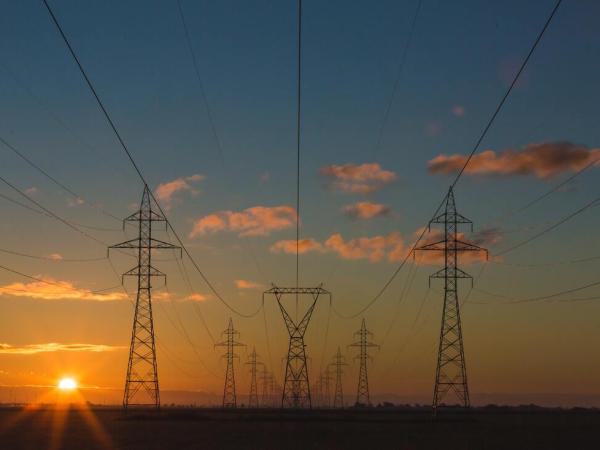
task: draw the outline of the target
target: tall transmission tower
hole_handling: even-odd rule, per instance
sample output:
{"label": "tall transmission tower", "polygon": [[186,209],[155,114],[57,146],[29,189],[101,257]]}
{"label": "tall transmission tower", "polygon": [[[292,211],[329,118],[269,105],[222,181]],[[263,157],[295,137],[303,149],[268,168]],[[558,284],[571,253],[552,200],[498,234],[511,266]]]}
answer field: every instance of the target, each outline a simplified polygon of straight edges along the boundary
{"label": "tall transmission tower", "polygon": [[347,365],[344,357],[341,352],[339,346],[337,352],[334,356],[333,361],[330,365],[335,368],[335,388],[333,406],[335,408],[344,408],[343,389],[342,383],[343,367]]}
{"label": "tall transmission tower", "polygon": [[379,347],[378,345],[373,343],[369,340],[374,334],[368,330],[367,331],[365,319],[363,317],[362,322],[361,329],[354,334],[358,340],[349,346],[359,348],[359,354],[354,358],[360,361],[359,377],[357,390],[356,405],[359,406],[371,406],[369,389],[367,365],[368,359],[372,359],[368,353],[368,349],[374,347]]}
{"label": "tall transmission tower", "polygon": [[236,397],[236,392],[234,368],[234,359],[239,357],[234,351],[235,347],[243,346],[245,345],[235,340],[240,335],[234,328],[232,319],[230,317],[227,329],[222,332],[224,340],[216,344],[215,347],[226,347],[226,352],[223,356],[226,360],[227,365],[226,370],[222,406],[225,408],[237,408]]}
{"label": "tall transmission tower", "polygon": [[153,222],[164,222],[166,227],[166,218],[156,211],[160,210],[154,202],[147,184],[143,192],[140,209],[125,219],[124,222],[136,222],[138,226],[138,237],[109,247],[109,249],[130,249],[137,250],[138,262],[136,266],[123,274],[123,277],[137,277],[137,292],[124,394],[123,401],[124,410],[134,406],[148,406],[153,405],[156,409],[160,409],[160,397],[153,318],[151,297],[152,285],[151,281],[153,277],[162,277],[166,282],[166,275],[152,266],[152,249],[182,249],[171,244],[154,238],[152,232]]}
{"label": "tall transmission tower", "polygon": [[462,406],[469,407],[470,403],[461,324],[458,294],[458,279],[472,279],[472,277],[458,267],[458,255],[462,252],[486,252],[487,258],[487,250],[471,243],[465,242],[459,239],[459,225],[468,224],[472,226],[472,222],[457,212],[454,194],[451,186],[445,200],[445,210],[428,224],[430,228],[432,224],[444,224],[444,230],[443,239],[420,247],[415,250],[443,252],[444,256],[444,268],[432,274],[429,278],[444,278],[444,301],[437,362],[434,393],[432,406],[435,414],[447,393],[454,393]]}
{"label": "tall transmission tower", "polygon": [[[311,396],[306,353],[306,346],[304,342],[304,337],[318,298],[323,295],[327,295],[331,304],[331,294],[320,286],[313,288],[292,287],[288,288],[274,286],[263,293],[263,304],[265,294],[275,295],[290,338],[286,364],[281,406],[289,408],[311,408]],[[296,305],[298,305],[298,296],[307,294],[311,299],[309,306],[299,322],[295,321],[287,311],[283,303],[284,295],[293,295],[296,299]]]}
{"label": "tall transmission tower", "polygon": [[248,360],[245,364],[250,366],[251,381],[250,386],[248,404],[248,408],[258,408],[259,404],[258,398],[257,383],[257,365],[263,365],[257,360],[258,356],[254,347],[252,353],[249,355]]}

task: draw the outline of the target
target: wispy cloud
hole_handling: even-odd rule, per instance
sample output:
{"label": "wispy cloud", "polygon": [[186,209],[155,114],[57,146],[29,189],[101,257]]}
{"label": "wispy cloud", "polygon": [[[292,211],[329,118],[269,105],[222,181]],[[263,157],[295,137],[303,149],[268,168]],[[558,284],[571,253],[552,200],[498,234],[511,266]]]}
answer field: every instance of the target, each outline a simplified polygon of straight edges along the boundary
{"label": "wispy cloud", "polygon": [[[276,242],[270,247],[270,251],[274,253],[278,253],[295,254],[297,249],[296,240],[281,240]],[[307,238],[303,239],[300,239],[298,243],[298,253],[302,254],[314,251],[323,251],[323,246],[319,242],[312,238]]]}
{"label": "wispy cloud", "polygon": [[377,191],[387,184],[391,183],[397,179],[397,175],[393,172],[388,170],[383,170],[378,163],[370,163],[358,164],[349,163],[341,165],[331,165],[321,168],[319,173],[328,179],[331,187],[345,192],[363,194],[368,194]]}
{"label": "wispy cloud", "polygon": [[28,283],[14,282],[0,287],[0,295],[6,296],[23,297],[44,300],[71,300],[94,301],[118,301],[127,299],[127,294],[120,292],[95,292],[91,290],[77,287],[72,282],[58,280],[48,277],[41,277],[46,282],[38,281],[33,281]]}
{"label": "wispy cloud", "polygon": [[457,104],[452,107],[452,114],[458,117],[463,117],[466,113],[465,107]]}
{"label": "wispy cloud", "polygon": [[196,302],[202,302],[208,300],[208,297],[202,294],[198,293],[194,293],[184,297],[184,300]]}
{"label": "wispy cloud", "polygon": [[185,177],[181,177],[164,183],[159,184],[155,190],[155,194],[158,200],[163,204],[165,208],[170,208],[175,200],[176,193],[188,192],[192,195],[196,195],[200,192],[192,185],[203,180],[205,176],[198,174]]}
{"label": "wispy cloud", "polygon": [[29,355],[43,353],[66,352],[90,352],[95,353],[116,351],[126,349],[126,346],[115,346],[100,344],[95,344],[75,343],[71,344],[51,343],[31,344],[16,346],[4,343],[0,343],[0,354]]}
{"label": "wispy cloud", "polygon": [[404,250],[404,242],[399,232],[393,232],[387,235],[378,235],[370,237],[361,237],[345,241],[341,234],[337,233],[330,236],[325,242],[325,247],[329,250],[336,252],[342,259],[353,260],[367,259],[371,262],[378,262],[387,257],[391,261],[400,253]]}
{"label": "wispy cloud", "polygon": [[242,289],[246,290],[251,289],[261,289],[263,286],[259,283],[248,280],[238,279],[239,280],[235,280],[235,284],[238,289]]}
{"label": "wispy cloud", "polygon": [[[543,179],[551,178],[565,172],[576,172],[594,161],[600,161],[600,149],[589,149],[588,147],[567,142],[548,142],[528,145],[518,150],[508,149],[497,153],[492,150],[487,150],[473,156],[465,170],[466,175],[497,175],[501,176],[522,175],[528,175]],[[448,156],[443,154],[437,156],[428,162],[429,172],[435,174],[453,174],[461,170],[469,156],[457,154]]]}
{"label": "wispy cloud", "polygon": [[343,210],[346,215],[352,218],[357,219],[369,219],[375,217],[381,216],[385,216],[389,215],[391,211],[390,208],[382,204],[373,203],[364,201],[366,202],[360,202],[350,205],[345,206]]}
{"label": "wispy cloud", "polygon": [[221,211],[201,218],[195,221],[193,228],[189,235],[190,239],[200,236],[221,231],[228,231],[237,232],[240,237],[251,236],[263,236],[268,235],[272,232],[281,230],[292,227],[296,224],[296,212],[293,207],[286,205],[272,207],[260,206],[251,207],[239,212],[231,211]]}

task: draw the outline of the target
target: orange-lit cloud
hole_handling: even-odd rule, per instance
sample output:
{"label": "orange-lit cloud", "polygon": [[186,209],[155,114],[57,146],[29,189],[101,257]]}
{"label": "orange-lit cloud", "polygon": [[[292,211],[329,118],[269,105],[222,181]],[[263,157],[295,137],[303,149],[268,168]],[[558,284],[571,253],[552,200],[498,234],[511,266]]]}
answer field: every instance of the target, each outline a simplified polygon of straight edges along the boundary
{"label": "orange-lit cloud", "polygon": [[[542,179],[547,179],[565,172],[576,172],[592,162],[600,160],[600,149],[590,149],[585,146],[575,144],[568,142],[546,142],[548,143],[530,144],[519,150],[508,149],[498,153],[492,150],[488,150],[474,155],[463,173],[470,175],[498,175],[502,176],[519,175],[530,175]],[[429,172],[435,174],[449,174],[456,173],[461,170],[467,159],[467,155],[454,154],[449,156],[445,155],[439,155],[428,162]]]}
{"label": "orange-lit cloud", "polygon": [[166,208],[170,208],[174,199],[175,194],[183,192],[188,192],[193,195],[197,195],[199,191],[194,188],[192,184],[200,181],[204,179],[204,176],[199,174],[195,174],[187,177],[182,177],[163,183],[159,184],[155,190],[155,194],[157,198]]}
{"label": "orange-lit cloud", "polygon": [[249,236],[263,236],[268,235],[272,232],[281,230],[292,227],[296,224],[296,210],[290,206],[283,205],[274,207],[258,206],[251,207],[239,212],[229,211],[221,211],[201,218],[195,221],[193,228],[189,235],[190,239],[207,234],[222,231],[230,231],[237,232],[240,237]]}
{"label": "orange-lit cloud", "polygon": [[78,288],[70,282],[57,280],[47,277],[42,277],[45,282],[39,281],[33,281],[28,283],[14,282],[0,287],[0,295],[6,295],[20,297],[26,297],[34,299],[49,300],[74,300],[97,301],[116,301],[125,300],[128,298],[126,294],[121,292],[96,292],[83,288]]}
{"label": "orange-lit cloud", "polygon": [[263,286],[260,284],[252,281],[240,279],[236,280],[235,279],[235,284],[238,289],[261,289]]}
{"label": "orange-lit cloud", "polygon": [[115,351],[125,349],[125,346],[113,346],[101,344],[89,344],[79,343],[69,344],[53,343],[31,344],[15,346],[4,343],[0,343],[0,354],[28,355],[42,353],[63,352],[92,352],[94,353]]}
{"label": "orange-lit cloud", "polygon": [[400,254],[404,251],[404,242],[399,232],[393,232],[386,236],[381,235],[370,237],[361,237],[345,241],[340,233],[336,233],[329,237],[325,242],[326,249],[336,252],[341,258],[351,260],[367,259],[371,262],[379,262],[387,256],[390,261],[396,260]]}
{"label": "orange-lit cloud", "polygon": [[[296,240],[281,240],[276,242],[270,247],[270,251],[274,253],[280,253],[295,254],[297,249],[296,244]],[[312,238],[307,238],[299,240],[298,245],[298,252],[302,254],[314,251],[323,251],[323,246],[319,242]]]}
{"label": "orange-lit cloud", "polygon": [[51,253],[53,254],[49,254],[48,257],[49,258],[55,261],[59,261],[63,260],[63,256],[61,254],[57,253]]}
{"label": "orange-lit cloud", "polygon": [[368,219],[379,216],[384,216],[388,215],[392,211],[388,207],[382,204],[378,204],[369,202],[359,202],[354,204],[345,206],[343,210],[345,214],[352,218],[364,219]]}
{"label": "orange-lit cloud", "polygon": [[319,173],[329,179],[333,188],[346,192],[353,193],[366,194],[374,192],[380,189],[385,185],[391,183],[398,178],[394,172],[382,169],[378,163],[368,163],[360,164],[347,163],[349,164],[327,166],[320,169]]}
{"label": "orange-lit cloud", "polygon": [[209,298],[208,297],[202,294],[198,293],[194,293],[185,297],[184,300],[190,301],[201,302],[205,301]]}

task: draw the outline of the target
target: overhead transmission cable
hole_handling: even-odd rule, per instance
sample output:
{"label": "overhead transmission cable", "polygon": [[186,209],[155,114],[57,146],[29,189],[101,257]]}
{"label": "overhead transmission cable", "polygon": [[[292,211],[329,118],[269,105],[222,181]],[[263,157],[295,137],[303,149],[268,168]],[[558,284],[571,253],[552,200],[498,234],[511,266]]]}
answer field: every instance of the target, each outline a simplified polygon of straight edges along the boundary
{"label": "overhead transmission cable", "polygon": [[[543,27],[534,42],[513,79],[487,123],[462,167],[449,187],[454,188],[460,179],[472,158],[477,151],[496,119],[513,89],[550,24],[563,0],[557,0],[555,6],[545,22]],[[334,310],[339,317],[346,319],[356,318],[362,314],[372,306],[382,296],[404,266],[426,233],[428,227],[424,227],[417,239],[411,247],[409,251],[388,280],[372,299],[356,313],[349,315],[344,315]],[[445,200],[445,196],[435,211],[430,221],[435,218],[443,206]]]}
{"label": "overhead transmission cable", "polygon": [[[120,134],[87,74],[63,30],[47,0],[42,0],[45,6],[62,39],[67,47],[86,83],[119,143],[144,186],[148,186],[147,182],[126,144]],[[149,190],[150,195],[157,206],[162,216],[165,217],[167,226],[172,232],[183,251],[205,283],[218,300],[226,306],[232,312],[242,317],[248,318],[256,316],[261,311],[262,303],[257,310],[250,314],[246,314],[239,311],[228,303],[220,294],[202,271],[181,239],[169,220],[163,209],[157,200],[153,192]]]}
{"label": "overhead transmission cable", "polygon": [[418,0],[408,35],[403,48],[397,73],[393,86],[391,95],[388,102],[384,113],[382,122],[378,131],[377,139],[373,151],[373,158],[376,159],[378,151],[381,145],[385,128],[388,122],[389,117],[398,89],[403,73],[409,49],[411,45],[417,21],[423,0]]}

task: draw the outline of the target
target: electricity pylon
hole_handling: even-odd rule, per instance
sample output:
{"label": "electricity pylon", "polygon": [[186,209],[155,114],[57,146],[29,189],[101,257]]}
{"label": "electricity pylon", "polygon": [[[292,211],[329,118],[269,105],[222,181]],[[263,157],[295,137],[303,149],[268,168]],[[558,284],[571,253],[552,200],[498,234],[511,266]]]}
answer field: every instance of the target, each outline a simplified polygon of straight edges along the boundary
{"label": "electricity pylon", "polygon": [[128,222],[136,222],[138,229],[138,237],[109,247],[109,249],[130,249],[137,250],[138,262],[136,266],[123,274],[123,278],[127,276],[137,278],[137,291],[127,371],[123,401],[124,410],[134,406],[146,406],[153,405],[156,409],[160,409],[160,396],[151,298],[152,285],[151,281],[153,277],[163,277],[166,282],[166,275],[152,266],[152,249],[181,249],[169,243],[161,241],[152,237],[153,222],[164,222],[167,227],[166,218],[159,213],[147,184],[143,192],[140,208],[138,211],[124,219],[123,226]]}
{"label": "electricity pylon", "polygon": [[469,407],[470,403],[460,315],[459,301],[457,289],[459,279],[472,279],[472,277],[458,267],[458,254],[462,252],[486,252],[487,258],[487,250],[471,243],[465,242],[459,239],[458,226],[464,224],[468,224],[472,226],[472,222],[456,211],[455,200],[451,186],[445,200],[445,211],[430,221],[429,228],[434,224],[444,224],[444,236],[442,240],[421,246],[415,250],[444,252],[444,268],[432,274],[429,278],[444,278],[444,301],[437,362],[434,393],[432,406],[435,415],[447,393],[453,392],[463,407]]}
{"label": "electricity pylon", "polygon": [[[331,304],[331,294],[320,286],[313,288],[305,288],[299,287],[285,288],[274,286],[263,294],[263,304],[265,294],[273,294],[276,298],[290,337],[285,374],[281,406],[285,408],[311,408],[311,396],[304,336],[318,299],[322,295],[327,295]],[[286,309],[282,301],[283,295],[294,295],[296,299],[296,304],[298,308],[298,296],[303,295],[310,295],[312,301],[299,322],[294,321]]]}
{"label": "electricity pylon", "polygon": [[260,399],[260,405],[264,408],[271,406],[273,393],[271,392],[271,388],[273,381],[273,376],[267,370],[266,364],[261,365],[263,369],[260,377],[260,381],[262,392]]}
{"label": "electricity pylon", "polygon": [[248,360],[245,364],[250,366],[251,381],[250,386],[248,404],[248,408],[258,408],[259,404],[258,400],[257,383],[257,365],[264,365],[257,360],[258,356],[254,347],[252,353],[249,355]]}
{"label": "electricity pylon", "polygon": [[236,397],[236,392],[234,368],[234,359],[240,357],[233,352],[235,347],[243,346],[245,345],[235,340],[239,333],[234,329],[232,320],[230,317],[227,329],[222,332],[222,335],[226,338],[222,341],[215,344],[215,346],[226,347],[226,354],[222,356],[225,358],[227,363],[223,396],[223,400],[222,404],[223,408],[237,408]]}
{"label": "electricity pylon", "polygon": [[360,363],[359,376],[356,401],[356,406],[371,406],[368,379],[367,360],[372,358],[368,353],[368,348],[376,347],[380,346],[369,341],[369,338],[373,336],[373,333],[367,330],[365,320],[363,317],[362,322],[361,329],[353,334],[359,339],[349,346],[354,347],[359,347],[359,354],[354,359],[359,359]]}
{"label": "electricity pylon", "polygon": [[338,347],[337,353],[333,356],[333,363],[329,364],[335,368],[335,389],[333,405],[334,408],[344,408],[343,391],[342,380],[343,370],[343,366],[346,366],[347,364],[344,357],[341,352],[341,349]]}
{"label": "electricity pylon", "polygon": [[329,408],[331,407],[331,388],[330,390],[332,380],[331,373],[329,366],[328,365],[323,373],[323,387],[324,407]]}

